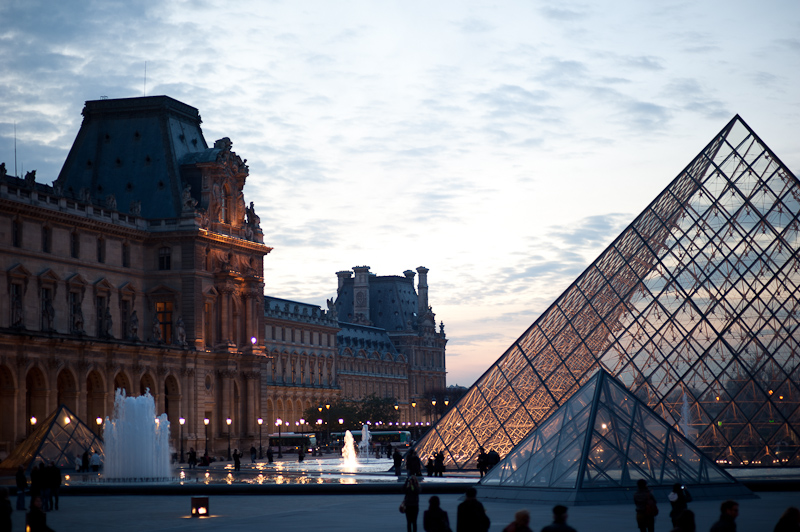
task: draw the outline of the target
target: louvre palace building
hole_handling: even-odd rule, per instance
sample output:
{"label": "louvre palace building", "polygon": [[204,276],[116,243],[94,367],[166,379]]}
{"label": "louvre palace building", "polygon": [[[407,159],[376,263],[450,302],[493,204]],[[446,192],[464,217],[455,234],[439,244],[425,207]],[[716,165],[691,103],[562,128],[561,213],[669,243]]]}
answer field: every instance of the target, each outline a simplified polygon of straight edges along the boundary
{"label": "louvre palace building", "polygon": [[173,446],[202,449],[207,432],[209,452],[219,454],[231,438],[232,448],[247,449],[273,430],[277,417],[294,424],[306,408],[330,401],[357,399],[373,394],[397,401],[403,422],[415,420],[411,404],[427,390],[445,388],[445,336],[428,305],[427,268],[418,268],[417,290],[412,270],[400,276],[377,277],[364,266],[337,273],[338,289],[328,308],[266,296],[263,263],[270,252],[254,205],[242,194],[249,168],[225,137],[208,146],[197,109],[165,96],[86,101],[83,122],[57,180],[29,172],[24,177],[12,176],[0,165],[0,347],[0,459],[35,429],[31,419],[43,419],[63,404],[92,428],[96,419],[112,415],[116,389],[135,396],[150,390],[159,411],[169,415]]}

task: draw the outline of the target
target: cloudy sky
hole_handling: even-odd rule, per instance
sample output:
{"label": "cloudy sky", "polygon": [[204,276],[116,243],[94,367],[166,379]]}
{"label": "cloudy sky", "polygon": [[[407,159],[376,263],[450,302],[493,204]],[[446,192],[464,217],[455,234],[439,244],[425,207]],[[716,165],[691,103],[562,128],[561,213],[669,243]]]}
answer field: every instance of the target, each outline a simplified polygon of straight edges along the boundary
{"label": "cloudy sky", "polygon": [[227,136],[251,168],[245,198],[255,202],[268,245],[275,247],[264,263],[268,295],[320,304],[336,294],[336,271],[368,264],[377,275],[397,275],[421,265],[429,267],[430,301],[448,336],[448,384],[470,385],[738,112],[797,175],[800,164],[800,4],[795,0],[681,2],[460,1],[334,1],[4,0],[0,7],[0,160],[14,168],[14,126],[16,122],[18,170],[36,169],[40,182],[53,182],[77,133],[85,100],[166,94],[200,109],[207,142]]}

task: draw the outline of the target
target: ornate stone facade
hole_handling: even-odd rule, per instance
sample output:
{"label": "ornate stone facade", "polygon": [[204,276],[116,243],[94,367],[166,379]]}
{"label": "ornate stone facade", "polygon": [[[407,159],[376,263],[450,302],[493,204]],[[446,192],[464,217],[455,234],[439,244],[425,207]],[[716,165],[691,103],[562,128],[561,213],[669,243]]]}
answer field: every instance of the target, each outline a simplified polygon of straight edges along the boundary
{"label": "ornate stone facade", "polygon": [[[270,432],[275,432],[275,421],[279,418],[290,425],[283,429],[295,431],[300,429],[298,424],[303,417],[303,411],[340,397],[340,392],[337,371],[337,359],[336,336],[340,328],[332,312],[323,310],[318,306],[271,297],[265,297],[265,350],[271,357],[263,382],[267,399],[265,423],[269,424]],[[305,420],[309,425],[304,431],[315,429],[313,420]]]}
{"label": "ornate stone facade", "polygon": [[[89,424],[111,414],[115,388],[137,395],[148,388],[170,419],[176,449],[182,431],[185,448],[204,449],[207,430],[211,452],[226,446],[229,429],[237,447],[258,434],[257,420],[267,402],[259,378],[270,366],[264,350],[263,257],[268,253],[253,205],[245,206],[242,190],[249,169],[231,149],[230,139],[220,139],[210,149],[203,138],[198,111],[167,96],[86,102],[84,121],[58,179],[50,186],[4,174],[0,182],[0,343],[0,455],[8,451],[31,431],[31,417],[42,419],[63,402]],[[181,431],[178,417],[187,420]]]}
{"label": "ornate stone facade", "polygon": [[[278,416],[294,430],[305,409],[337,399],[359,399],[371,394],[398,400],[402,422],[422,421],[410,405],[429,389],[445,388],[444,331],[436,332],[434,316],[427,302],[427,270],[420,267],[419,297],[413,287],[413,271],[402,277],[375,277],[360,269],[358,313],[353,308],[353,286],[349,272],[340,272],[337,299],[328,301],[327,308],[264,296],[263,259],[269,253],[253,203],[246,205],[242,191],[249,171],[245,161],[234,152],[228,137],[207,146],[196,109],[163,96],[86,102],[84,120],[60,174],[51,187],[37,182],[34,171],[21,179],[0,170],[0,459],[31,432],[31,418],[43,419],[63,403],[90,425],[112,414],[115,389],[137,396],[149,388],[159,411],[168,413],[175,450],[193,448],[223,455],[230,437],[233,448],[247,449],[273,430]],[[383,290],[396,290],[396,301],[383,300]],[[396,314],[402,321],[386,321],[380,313]]]}
{"label": "ornate stone facade", "polygon": [[414,424],[432,421],[417,405],[426,400],[426,392],[446,389],[445,348],[447,342],[443,324],[436,330],[435,315],[428,303],[427,267],[416,268],[419,275],[417,290],[414,289],[414,271],[406,270],[403,276],[377,276],[370,273],[368,266],[357,266],[351,271],[337,272],[338,286],[335,308],[341,329],[338,339],[339,370],[344,396],[358,398],[374,393],[380,397],[395,398],[400,408],[401,421]]}

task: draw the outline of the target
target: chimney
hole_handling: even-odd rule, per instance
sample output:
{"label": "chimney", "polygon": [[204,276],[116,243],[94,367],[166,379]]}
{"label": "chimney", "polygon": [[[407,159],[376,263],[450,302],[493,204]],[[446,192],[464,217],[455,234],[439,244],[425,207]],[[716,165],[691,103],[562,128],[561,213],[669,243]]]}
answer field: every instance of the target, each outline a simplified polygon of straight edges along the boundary
{"label": "chimney", "polygon": [[413,282],[415,275],[416,275],[414,271],[410,270],[407,270],[403,272],[403,273],[406,278],[407,279],[411,281],[413,286]]}
{"label": "chimney", "polygon": [[340,271],[336,273],[338,280],[337,296],[341,291],[347,280],[351,278],[351,271]]}
{"label": "chimney", "polygon": [[424,316],[428,311],[428,291],[427,274],[429,270],[422,266],[421,266],[416,269],[419,275],[418,288],[418,316]]}
{"label": "chimney", "polygon": [[360,315],[364,321],[369,321],[370,317],[369,292],[369,266],[357,266],[352,268],[355,273],[354,286],[354,314],[357,320]]}

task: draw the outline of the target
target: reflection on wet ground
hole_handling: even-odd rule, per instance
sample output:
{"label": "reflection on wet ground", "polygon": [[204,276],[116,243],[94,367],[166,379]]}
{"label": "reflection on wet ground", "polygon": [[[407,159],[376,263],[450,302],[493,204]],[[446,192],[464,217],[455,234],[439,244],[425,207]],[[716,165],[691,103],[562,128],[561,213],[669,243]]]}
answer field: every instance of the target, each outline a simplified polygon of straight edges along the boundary
{"label": "reflection on wet ground", "polygon": [[[346,466],[339,457],[310,458],[300,462],[280,459],[269,465],[266,460],[258,460],[254,463],[242,463],[239,471],[234,471],[233,462],[214,462],[208,467],[201,467],[189,469],[187,464],[175,464],[173,483],[184,484],[344,484],[387,483],[399,482],[394,473],[389,471],[393,464],[392,459],[376,458],[363,459],[355,466]],[[104,482],[101,474],[77,474],[64,471],[64,485],[78,485]],[[436,479],[435,482],[473,484],[479,479],[477,472],[455,472]],[[122,482],[114,481],[117,485]]]}

